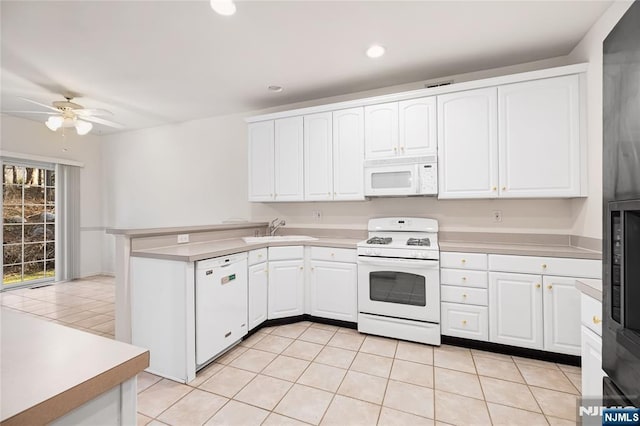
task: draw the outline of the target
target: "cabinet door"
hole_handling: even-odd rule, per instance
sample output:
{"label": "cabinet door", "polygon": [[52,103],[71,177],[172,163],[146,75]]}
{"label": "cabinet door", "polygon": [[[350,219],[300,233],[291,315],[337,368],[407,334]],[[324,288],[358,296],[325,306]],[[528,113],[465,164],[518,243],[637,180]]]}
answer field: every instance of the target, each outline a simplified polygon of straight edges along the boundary
{"label": "cabinet door", "polygon": [[311,261],[310,281],[311,299],[311,313],[314,316],[352,322],[357,322],[357,265],[350,263],[319,261]]}
{"label": "cabinet door", "polygon": [[303,315],[304,305],[304,290],[303,259],[298,260],[276,261],[269,262],[268,299],[268,319],[273,319],[299,315]]}
{"label": "cabinet door", "polygon": [[543,349],[543,324],[541,276],[537,275],[500,273],[489,272],[489,286],[490,338],[491,342],[535,349]]}
{"label": "cabinet door", "polygon": [[363,168],[364,154],[364,121],[363,108],[360,107],[333,112],[333,170],[334,200],[364,200],[364,172]]}
{"label": "cabinet door", "polygon": [[427,98],[413,99],[399,102],[399,142],[400,154],[405,155],[418,155],[435,154],[437,150],[436,109],[436,97],[429,97]]}
{"label": "cabinet door", "polygon": [[332,138],[332,113],[328,112],[304,116],[304,172],[305,200],[313,201],[333,199],[332,193],[333,189]]}
{"label": "cabinet door", "polygon": [[266,261],[249,267],[248,296],[248,319],[249,331],[267,320],[268,300],[268,267]]}
{"label": "cabinet door", "polygon": [[437,96],[438,110],[438,146],[439,198],[497,198],[498,172],[497,107],[497,88],[486,88]]}
{"label": "cabinet door", "polygon": [[364,107],[365,115],[365,158],[368,159],[394,156],[399,153],[398,142],[398,102],[392,102],[390,103],[368,106]]}
{"label": "cabinet door", "polygon": [[304,199],[303,174],[303,117],[292,117],[283,119],[275,120],[275,141],[274,145],[275,163],[274,167],[275,171],[275,201],[301,201]]}
{"label": "cabinet door", "polygon": [[249,193],[248,195],[249,201],[272,201],[274,197],[274,121],[264,121],[266,122],[251,123],[248,127],[248,153]]}
{"label": "cabinet door", "polygon": [[575,278],[543,276],[544,335],[544,350],[575,355],[580,355],[580,323],[581,319],[580,312],[580,293],[575,287]]}
{"label": "cabinet door", "polygon": [[581,358],[582,390],[582,395],[589,398],[594,397],[602,397],[602,378],[606,375],[602,369],[602,342],[601,337],[596,335],[593,331],[582,325],[581,330],[582,339],[581,346]]}
{"label": "cabinet door", "polygon": [[501,197],[562,197],[579,196],[581,190],[579,79],[577,75],[559,77],[506,85],[499,87],[498,91],[499,117],[499,145],[500,193]]}

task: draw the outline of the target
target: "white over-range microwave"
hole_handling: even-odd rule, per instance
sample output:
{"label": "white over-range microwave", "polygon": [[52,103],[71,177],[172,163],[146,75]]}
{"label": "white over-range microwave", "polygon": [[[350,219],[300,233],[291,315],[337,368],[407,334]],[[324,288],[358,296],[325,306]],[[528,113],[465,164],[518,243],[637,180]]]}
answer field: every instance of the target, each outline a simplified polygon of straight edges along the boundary
{"label": "white over-range microwave", "polygon": [[365,196],[401,196],[424,195],[434,195],[438,194],[437,167],[437,155],[428,156],[366,160],[364,164],[365,180]]}

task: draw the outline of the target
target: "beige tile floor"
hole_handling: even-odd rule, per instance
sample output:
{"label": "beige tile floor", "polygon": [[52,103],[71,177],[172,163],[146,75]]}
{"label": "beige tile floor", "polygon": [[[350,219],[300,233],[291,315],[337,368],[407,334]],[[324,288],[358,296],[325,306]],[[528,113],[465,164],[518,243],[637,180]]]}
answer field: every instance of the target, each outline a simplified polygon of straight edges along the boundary
{"label": "beige tile floor", "polygon": [[[300,323],[264,328],[199,373],[194,381],[186,385],[170,381],[145,372],[138,376],[138,425],[287,425],[306,424],[339,425],[543,425],[575,425],[576,400],[580,387],[580,369],[575,367],[444,345],[439,348],[361,334],[353,330],[309,322]],[[85,331],[113,338],[113,317],[114,283],[111,277],[97,277],[31,290],[17,290],[0,294],[2,305]]]}

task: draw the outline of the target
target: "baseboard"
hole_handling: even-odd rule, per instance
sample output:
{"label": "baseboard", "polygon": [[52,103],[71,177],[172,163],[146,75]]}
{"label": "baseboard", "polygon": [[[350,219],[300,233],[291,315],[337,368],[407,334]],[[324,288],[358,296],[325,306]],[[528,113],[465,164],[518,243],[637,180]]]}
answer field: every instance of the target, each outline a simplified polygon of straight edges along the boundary
{"label": "baseboard", "polygon": [[545,351],[500,344],[448,336],[442,336],[442,343],[450,345],[480,350],[514,356],[565,364],[576,366],[581,366],[581,358],[577,356]]}
{"label": "baseboard", "polygon": [[298,315],[298,316],[267,320],[248,332],[248,334],[243,338],[246,339],[263,328],[268,327],[291,324],[303,321],[308,321],[330,325],[346,328],[355,329],[357,330],[357,323],[318,317],[316,317],[308,314]]}

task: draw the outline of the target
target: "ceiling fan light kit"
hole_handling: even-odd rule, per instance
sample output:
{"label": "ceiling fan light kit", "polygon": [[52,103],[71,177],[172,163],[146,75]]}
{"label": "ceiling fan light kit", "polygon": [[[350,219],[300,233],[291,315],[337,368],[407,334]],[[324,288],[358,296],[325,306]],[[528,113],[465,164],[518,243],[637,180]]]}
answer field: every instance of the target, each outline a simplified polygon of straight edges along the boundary
{"label": "ceiling fan light kit", "polygon": [[64,101],[56,101],[49,105],[25,98],[20,99],[50,110],[48,111],[3,111],[7,113],[34,114],[45,114],[50,115],[45,122],[46,127],[55,132],[61,128],[75,128],[78,135],[86,135],[94,128],[92,123],[96,123],[107,126],[120,129],[125,128],[121,124],[98,117],[96,116],[105,115],[114,115],[110,112],[103,109],[88,109],[78,104],[72,102],[72,97],[66,96]]}
{"label": "ceiling fan light kit", "polygon": [[45,123],[45,124],[49,129],[55,132],[60,128],[66,128],[75,127],[76,131],[78,135],[85,135],[91,131],[93,127],[92,123],[75,118],[59,116],[50,116]]}

